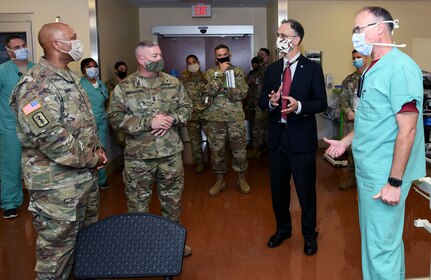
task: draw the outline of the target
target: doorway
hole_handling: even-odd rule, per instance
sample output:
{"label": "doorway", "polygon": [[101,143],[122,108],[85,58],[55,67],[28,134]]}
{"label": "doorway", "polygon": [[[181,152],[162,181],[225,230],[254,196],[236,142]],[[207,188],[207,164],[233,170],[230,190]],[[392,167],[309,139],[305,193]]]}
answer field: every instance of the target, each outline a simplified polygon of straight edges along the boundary
{"label": "doorway", "polygon": [[251,37],[246,35],[244,36],[227,36],[205,37],[200,36],[180,37],[170,37],[159,35],[158,39],[158,43],[163,53],[165,65],[165,69],[167,73],[177,73],[180,78],[182,71],[186,68],[186,64],[185,60],[188,55],[193,54],[197,56],[200,62],[201,70],[205,71],[210,68],[215,66],[214,57],[214,49],[217,45],[222,44],[228,46],[232,55],[231,60],[232,64],[236,66],[241,67],[246,75],[251,70],[251,64],[250,62],[253,56],[251,53]]}

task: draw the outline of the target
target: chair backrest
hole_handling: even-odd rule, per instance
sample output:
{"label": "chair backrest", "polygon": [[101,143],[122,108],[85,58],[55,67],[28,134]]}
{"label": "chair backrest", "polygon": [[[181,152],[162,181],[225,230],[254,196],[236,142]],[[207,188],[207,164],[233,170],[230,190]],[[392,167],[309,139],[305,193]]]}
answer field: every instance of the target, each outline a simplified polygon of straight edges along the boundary
{"label": "chair backrest", "polygon": [[183,254],[186,236],[186,229],[177,223],[163,217],[145,213],[129,213],[108,217],[89,226],[80,231],[78,235],[75,257],[75,278],[106,278],[172,276],[180,275],[182,268]]}

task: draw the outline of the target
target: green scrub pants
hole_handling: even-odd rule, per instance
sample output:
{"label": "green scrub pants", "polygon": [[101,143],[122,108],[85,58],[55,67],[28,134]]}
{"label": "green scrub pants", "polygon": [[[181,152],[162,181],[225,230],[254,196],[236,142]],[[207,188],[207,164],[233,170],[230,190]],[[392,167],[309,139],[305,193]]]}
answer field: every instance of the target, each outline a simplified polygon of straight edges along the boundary
{"label": "green scrub pants", "polygon": [[22,181],[21,164],[21,159],[22,151],[19,139],[16,134],[0,134],[0,168],[1,190],[0,197],[1,195],[1,206],[2,210],[15,209],[22,205],[23,199]]}
{"label": "green scrub pants", "polygon": [[412,182],[404,182],[402,187],[400,202],[397,206],[391,206],[384,204],[380,199],[374,200],[372,197],[384,186],[381,184],[375,184],[358,180],[357,181],[359,201],[359,216],[361,236],[362,264],[363,279],[368,280],[390,280],[405,279],[405,270],[404,247],[402,237],[404,224],[405,206],[405,202],[411,186]]}

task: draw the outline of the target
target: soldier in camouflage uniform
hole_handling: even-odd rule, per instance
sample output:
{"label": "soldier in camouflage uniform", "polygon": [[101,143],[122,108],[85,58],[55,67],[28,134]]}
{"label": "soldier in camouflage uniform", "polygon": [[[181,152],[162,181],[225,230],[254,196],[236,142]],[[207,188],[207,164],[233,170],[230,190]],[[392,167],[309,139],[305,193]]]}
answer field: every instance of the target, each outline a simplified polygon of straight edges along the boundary
{"label": "soldier in camouflage uniform", "polygon": [[187,124],[188,135],[191,143],[193,159],[196,165],[194,169],[195,173],[201,173],[204,171],[205,167],[203,160],[202,150],[201,149],[203,120],[202,115],[202,107],[198,105],[203,103],[203,92],[205,91],[206,81],[204,74],[200,71],[200,65],[197,57],[194,54],[187,56],[186,60],[187,68],[182,74],[181,80],[186,89],[188,95],[193,103],[193,111],[191,119],[190,119]]}
{"label": "soldier in camouflage uniform", "polygon": [[[115,63],[114,68],[114,77],[111,79],[105,82],[105,85],[108,91],[109,100],[110,98],[112,93],[117,84],[123,81],[127,75],[128,68],[127,67],[126,63],[123,61],[119,61]],[[114,131],[115,140],[118,145],[123,148],[124,148],[125,144],[125,135],[117,131]]]}
{"label": "soldier in camouflage uniform", "polygon": [[255,101],[259,93],[258,87],[259,83],[259,67],[262,61],[259,57],[254,57],[251,61],[252,69],[247,76],[247,83],[249,87],[248,91],[247,96],[244,100],[244,105],[245,119],[249,121],[249,125],[250,129],[253,126],[255,114]]}
{"label": "soldier in camouflage uniform", "polygon": [[266,138],[268,117],[268,112],[261,109],[258,105],[258,101],[260,97],[262,89],[264,76],[269,59],[270,51],[265,48],[261,48],[258,53],[258,56],[261,60],[256,77],[256,82],[257,94],[254,100],[255,112],[254,120],[252,128],[252,146],[247,152],[248,158],[260,158],[261,156],[262,149],[265,143]]}
{"label": "soldier in camouflage uniform", "polygon": [[[181,207],[181,199],[184,186],[184,172],[181,154],[183,147],[178,130],[180,125],[184,125],[191,115],[192,109],[192,103],[187,95],[184,87],[177,78],[162,72],[164,64],[160,48],[156,43],[149,41],[144,41],[137,44],[135,53],[139,67],[138,71],[130,75],[121,83],[117,85],[112,94],[107,114],[112,127],[126,135],[124,155],[124,167],[123,178],[126,186],[125,190],[129,212],[148,212],[152,193],[152,185],[156,182],[158,195],[162,210],[162,215],[174,221],[179,222]],[[188,245],[185,250],[185,256],[192,254]]]}
{"label": "soldier in camouflage uniform", "polygon": [[111,96],[112,92],[117,84],[124,80],[127,75],[128,68],[127,67],[126,63],[123,61],[119,61],[115,63],[114,68],[114,77],[111,79],[105,82],[105,86],[107,87],[109,96]]}
{"label": "soldier in camouflage uniform", "polygon": [[[209,191],[209,196],[215,196],[225,188],[225,184],[224,177],[227,171],[227,167],[225,156],[226,137],[228,137],[233,158],[232,168],[238,173],[238,178],[237,183],[242,193],[250,193],[250,187],[245,179],[245,175],[248,165],[246,154],[246,133],[244,121],[244,113],[242,107],[242,101],[247,95],[248,89],[243,70],[230,64],[230,52],[228,47],[224,45],[219,45],[214,49],[217,64],[219,65],[209,69],[206,73],[206,78],[208,82],[206,91],[213,99],[210,106],[205,110],[203,118],[207,121],[205,128],[211,154],[211,160],[213,171],[216,176],[216,182]],[[233,72],[234,80],[228,82],[229,74]]]}
{"label": "soldier in camouflage uniform", "polygon": [[[344,115],[344,135],[346,135],[353,130],[355,112],[357,109],[359,101],[357,95],[357,90],[360,77],[365,70],[367,66],[367,57],[362,55],[354,49],[352,52],[353,65],[356,69],[356,71],[350,74],[343,80],[342,85],[342,90],[339,97],[339,104],[340,110]],[[347,167],[349,171],[349,177],[348,181],[341,183],[339,186],[340,189],[347,189],[354,186],[356,184],[355,171],[355,166],[352,151],[348,149],[347,153],[348,159],[348,163]]]}
{"label": "soldier in camouflage uniform", "polygon": [[77,233],[81,229],[98,220],[99,193],[96,171],[106,163],[106,155],[97,135],[97,127],[88,98],[79,83],[79,77],[66,66],[69,62],[80,59],[82,55],[82,42],[76,39],[76,35],[72,28],[62,22],[43,25],[39,33],[38,40],[44,51],[44,55],[36,66],[31,69],[19,82],[11,97],[11,108],[17,113],[17,132],[23,149],[22,156],[22,165],[25,183],[30,195],[29,210],[33,215],[33,224],[37,232],[36,253],[36,279],[69,279],[73,264]]}

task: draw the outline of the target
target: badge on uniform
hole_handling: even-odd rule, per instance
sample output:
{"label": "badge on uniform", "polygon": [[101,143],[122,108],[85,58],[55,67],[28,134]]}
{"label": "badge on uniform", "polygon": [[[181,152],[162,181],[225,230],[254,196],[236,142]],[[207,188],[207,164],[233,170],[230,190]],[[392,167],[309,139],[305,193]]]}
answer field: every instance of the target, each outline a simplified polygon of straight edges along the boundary
{"label": "badge on uniform", "polygon": [[46,126],[52,122],[52,118],[47,110],[43,107],[38,99],[34,99],[25,105],[22,109],[24,116],[25,119],[29,120],[29,125],[31,128],[32,132],[36,135],[40,134],[45,128],[46,130]]}
{"label": "badge on uniform", "polygon": [[43,112],[38,112],[32,116],[32,118],[36,124],[37,124],[39,128],[41,128],[47,125],[49,122],[45,115],[44,116]]}

